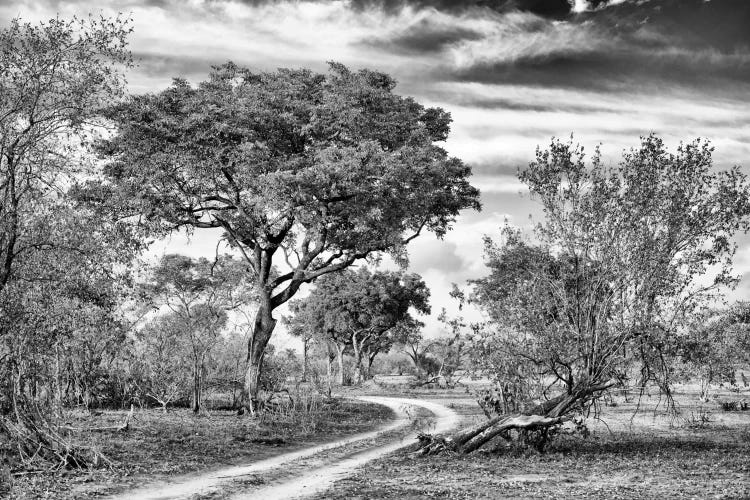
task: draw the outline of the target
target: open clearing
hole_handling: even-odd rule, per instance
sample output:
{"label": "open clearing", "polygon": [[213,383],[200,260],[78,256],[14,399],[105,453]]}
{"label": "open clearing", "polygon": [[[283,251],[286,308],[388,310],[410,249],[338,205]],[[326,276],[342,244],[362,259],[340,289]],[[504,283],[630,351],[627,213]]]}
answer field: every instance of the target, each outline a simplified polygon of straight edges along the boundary
{"label": "open clearing", "polygon": [[[659,411],[658,405],[663,404],[656,396],[644,396],[641,402],[641,412],[634,417],[637,400],[625,401],[621,396],[614,399],[616,406],[601,407],[601,421],[589,419],[590,436],[586,439],[577,436],[561,437],[543,454],[533,451],[501,447],[495,452],[480,452],[465,456],[449,454],[427,457],[414,457],[406,450],[375,461],[334,485],[315,499],[439,498],[458,499],[491,498],[733,498],[750,498],[750,412],[722,412],[717,401],[700,403],[691,387],[688,392],[677,393],[682,412],[678,419],[669,418]],[[465,405],[465,421],[481,419]],[[696,426],[699,415],[706,415],[711,422]],[[723,393],[723,399],[737,399],[737,393]]]}

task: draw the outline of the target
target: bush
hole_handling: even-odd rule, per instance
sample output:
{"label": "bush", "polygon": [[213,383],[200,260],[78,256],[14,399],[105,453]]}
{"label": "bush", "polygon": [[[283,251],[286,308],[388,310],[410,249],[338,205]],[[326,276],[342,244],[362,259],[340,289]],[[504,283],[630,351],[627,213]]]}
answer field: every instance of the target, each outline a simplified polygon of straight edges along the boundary
{"label": "bush", "polygon": [[301,380],[302,368],[301,362],[296,352],[292,349],[287,349],[279,353],[275,353],[274,347],[269,345],[267,351],[260,379],[260,388],[265,391],[276,392],[286,388],[290,383],[295,384]]}

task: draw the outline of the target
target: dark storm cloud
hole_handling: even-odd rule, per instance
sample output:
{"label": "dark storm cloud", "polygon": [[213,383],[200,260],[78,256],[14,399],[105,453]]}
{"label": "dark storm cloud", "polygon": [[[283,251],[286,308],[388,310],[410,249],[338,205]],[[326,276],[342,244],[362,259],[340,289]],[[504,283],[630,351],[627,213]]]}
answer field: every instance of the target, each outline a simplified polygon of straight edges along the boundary
{"label": "dark storm cloud", "polygon": [[486,58],[460,68],[450,68],[444,76],[448,80],[489,83],[509,83],[538,86],[600,90],[614,90],[635,85],[657,87],[663,85],[705,87],[721,82],[739,85],[747,91],[750,79],[750,0],[654,0],[646,2],[629,2],[608,6],[601,2],[598,10],[570,17],[565,23],[591,33],[590,45],[568,44],[562,38],[558,47],[552,46],[554,35],[550,39],[549,49],[505,59]]}
{"label": "dark storm cloud", "polygon": [[361,45],[383,50],[414,54],[421,54],[438,53],[450,46],[462,41],[482,39],[483,35],[479,32],[465,27],[437,25],[428,19],[423,19],[408,28],[408,30],[390,37],[377,37],[361,41]]}
{"label": "dark storm cloud", "polygon": [[[433,9],[448,13],[458,13],[478,9],[486,9],[497,12],[519,11],[530,12],[543,17],[562,18],[571,13],[572,3],[568,0],[350,0],[351,7],[359,10],[378,9],[388,12],[397,12],[406,7],[410,7],[414,9]],[[245,4],[258,5],[280,3],[285,0],[242,0]]]}
{"label": "dark storm cloud", "polygon": [[742,55],[724,54],[713,52],[701,53],[681,52],[653,53],[629,50],[627,46],[615,51],[572,52],[524,57],[509,61],[481,62],[467,67],[447,70],[445,74],[436,76],[443,79],[467,82],[517,84],[533,86],[613,91],[634,86],[651,87],[666,85],[701,87],[719,82],[733,82],[740,85],[750,84],[750,57]]}
{"label": "dark storm cloud", "polygon": [[431,8],[444,12],[458,13],[473,9],[487,9],[497,12],[506,12],[514,10],[529,12],[545,17],[562,18],[571,13],[571,3],[567,0],[352,0],[352,5],[356,8],[365,9],[378,8],[388,11],[397,11],[407,6],[417,9]]}
{"label": "dark storm cloud", "polygon": [[530,102],[526,100],[513,99],[500,97],[477,97],[469,95],[456,95],[454,96],[446,95],[441,99],[448,104],[452,104],[489,110],[503,110],[537,112],[555,112],[578,113],[591,113],[612,111],[612,108],[605,106],[593,104],[550,103],[534,102]]}
{"label": "dark storm cloud", "polygon": [[650,26],[677,43],[694,48],[711,47],[724,52],[730,52],[740,49],[747,49],[750,44],[750,3],[746,0],[653,0],[645,2],[630,1],[583,14],[579,17],[583,20],[588,20],[617,29],[631,30],[639,26]]}

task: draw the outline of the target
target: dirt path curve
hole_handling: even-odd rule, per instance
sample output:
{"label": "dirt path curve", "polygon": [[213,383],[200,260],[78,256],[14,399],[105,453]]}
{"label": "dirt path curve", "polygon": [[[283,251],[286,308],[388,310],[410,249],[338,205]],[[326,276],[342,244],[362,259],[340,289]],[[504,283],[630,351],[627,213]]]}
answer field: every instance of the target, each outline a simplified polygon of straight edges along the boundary
{"label": "dirt path curve", "polygon": [[[407,426],[410,421],[409,407],[421,407],[431,412],[436,420],[432,432],[438,433],[448,431],[458,423],[459,417],[454,411],[441,404],[415,399],[372,396],[361,396],[356,399],[388,406],[398,415],[392,423],[370,432],[362,433],[329,443],[311,447],[241,466],[231,467],[189,477],[182,480],[151,485],[110,498],[114,500],[154,500],[183,499],[202,495],[221,494],[212,498],[256,499],[273,499],[294,498],[311,495],[325,490],[335,481],[344,477],[355,468],[367,462],[412,444],[415,436],[393,437],[361,450],[332,459],[324,460],[318,467],[294,467],[294,462],[324,454],[330,451],[345,452],[347,446],[377,438],[383,434]],[[293,473],[284,477],[282,482],[238,492],[231,494],[228,491],[237,490],[235,483],[244,477],[263,472],[279,471],[283,465]],[[228,493],[221,495],[222,489]]]}

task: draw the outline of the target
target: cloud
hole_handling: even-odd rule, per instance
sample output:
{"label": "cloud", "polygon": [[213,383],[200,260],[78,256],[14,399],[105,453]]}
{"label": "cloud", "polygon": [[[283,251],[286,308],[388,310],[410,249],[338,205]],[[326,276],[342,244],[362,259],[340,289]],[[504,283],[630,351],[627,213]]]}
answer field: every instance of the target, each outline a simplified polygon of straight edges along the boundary
{"label": "cloud", "polygon": [[387,12],[399,11],[405,8],[411,8],[416,10],[427,9],[432,9],[443,12],[456,13],[461,13],[472,10],[487,10],[497,12],[505,12],[517,10],[532,13],[540,16],[554,18],[562,18],[570,13],[572,7],[568,0],[352,0],[352,4],[355,8],[364,9],[381,9]]}
{"label": "cloud", "polygon": [[479,32],[468,27],[455,25],[450,23],[441,23],[435,22],[434,18],[423,18],[398,33],[381,35],[361,41],[362,45],[389,51],[400,51],[413,54],[421,54],[438,53],[453,45],[465,40],[479,40],[483,35]]}

